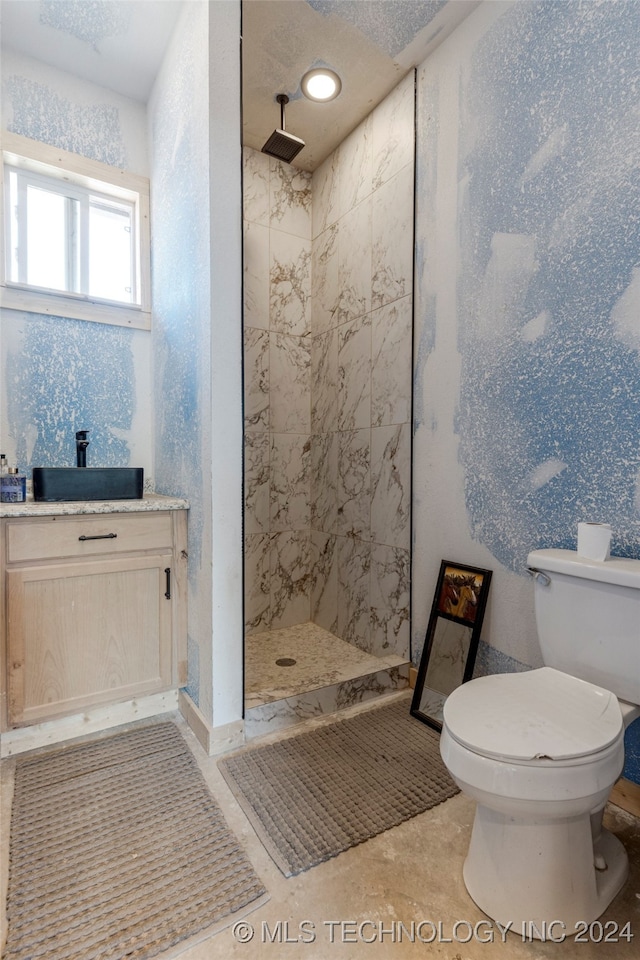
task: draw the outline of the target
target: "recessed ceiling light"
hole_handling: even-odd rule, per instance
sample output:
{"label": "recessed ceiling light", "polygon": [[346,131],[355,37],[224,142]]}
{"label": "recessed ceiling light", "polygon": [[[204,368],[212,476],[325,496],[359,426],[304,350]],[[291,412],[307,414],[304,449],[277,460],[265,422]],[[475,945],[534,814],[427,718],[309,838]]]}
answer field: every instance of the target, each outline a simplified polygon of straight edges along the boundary
{"label": "recessed ceiling light", "polygon": [[307,72],[303,77],[301,83],[302,92],[308,98],[315,101],[325,102],[336,98],[339,94],[341,90],[341,81],[339,76],[334,71],[327,68],[316,68]]}

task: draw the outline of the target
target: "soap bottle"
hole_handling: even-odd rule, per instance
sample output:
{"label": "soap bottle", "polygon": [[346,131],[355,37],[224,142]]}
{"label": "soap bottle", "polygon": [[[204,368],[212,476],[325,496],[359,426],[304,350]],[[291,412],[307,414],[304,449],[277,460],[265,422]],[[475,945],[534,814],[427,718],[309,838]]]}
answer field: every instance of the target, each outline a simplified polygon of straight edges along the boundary
{"label": "soap bottle", "polygon": [[26,501],[26,476],[18,473],[18,467],[9,467],[7,473],[0,476],[0,502],[7,503],[22,503]]}
{"label": "soap bottle", "polygon": [[8,473],[8,464],[5,453],[0,453],[0,476]]}

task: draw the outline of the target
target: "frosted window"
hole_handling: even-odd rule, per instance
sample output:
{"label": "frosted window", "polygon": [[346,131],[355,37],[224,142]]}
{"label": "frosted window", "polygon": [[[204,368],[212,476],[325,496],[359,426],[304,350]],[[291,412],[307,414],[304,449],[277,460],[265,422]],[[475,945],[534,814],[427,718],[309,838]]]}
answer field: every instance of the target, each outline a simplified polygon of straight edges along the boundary
{"label": "frosted window", "polygon": [[121,200],[60,179],[46,177],[25,169],[10,169],[8,178],[7,257],[7,275],[11,283],[40,290],[69,294],[88,299],[123,304],[140,305],[140,296],[137,280],[139,252],[137,248],[135,204],[128,200]]}
{"label": "frosted window", "polygon": [[89,294],[95,297],[131,303],[134,284],[131,238],[133,228],[131,207],[119,204],[102,202],[92,197],[89,214],[90,241],[89,246]]}
{"label": "frosted window", "polygon": [[67,267],[68,247],[68,214],[73,215],[72,211],[68,210],[69,204],[74,202],[63,196],[29,185],[26,192],[27,199],[26,232],[26,282],[31,285],[64,291],[69,289],[70,277]]}

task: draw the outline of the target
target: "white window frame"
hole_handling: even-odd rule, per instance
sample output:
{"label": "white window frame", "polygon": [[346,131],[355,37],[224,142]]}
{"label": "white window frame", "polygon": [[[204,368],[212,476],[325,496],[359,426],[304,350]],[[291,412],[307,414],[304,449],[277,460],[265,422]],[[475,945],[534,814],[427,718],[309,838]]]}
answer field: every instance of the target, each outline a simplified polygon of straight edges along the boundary
{"label": "white window frame", "polygon": [[[2,165],[0,197],[3,228],[0,232],[0,305],[5,309],[85,320],[147,330],[151,329],[149,198],[149,179],[12,133],[2,132]],[[137,239],[136,286],[140,304],[129,304],[89,297],[85,295],[44,290],[10,281],[5,250],[6,237],[4,166],[27,170],[31,174],[57,179],[86,190],[133,203],[135,232]]]}

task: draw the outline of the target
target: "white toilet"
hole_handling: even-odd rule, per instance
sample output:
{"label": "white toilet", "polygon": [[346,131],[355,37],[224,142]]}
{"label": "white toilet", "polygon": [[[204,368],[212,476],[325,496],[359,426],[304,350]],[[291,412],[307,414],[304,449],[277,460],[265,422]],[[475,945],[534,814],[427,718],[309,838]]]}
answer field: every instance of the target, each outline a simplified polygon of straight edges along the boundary
{"label": "white toilet", "polygon": [[624,729],[640,712],[640,560],[615,558],[602,562],[586,560],[573,551],[555,549],[530,552],[527,563],[535,579],[536,622],[545,667],[525,672],[481,677],[460,686],[444,702],[441,757],[461,790],[477,801],[471,842],[462,874],[470,896],[489,917],[518,931],[543,937],[546,929],[574,934],[601,915],[622,887],[628,872],[627,855],[620,841],[602,827],[603,809],[624,764]]}

